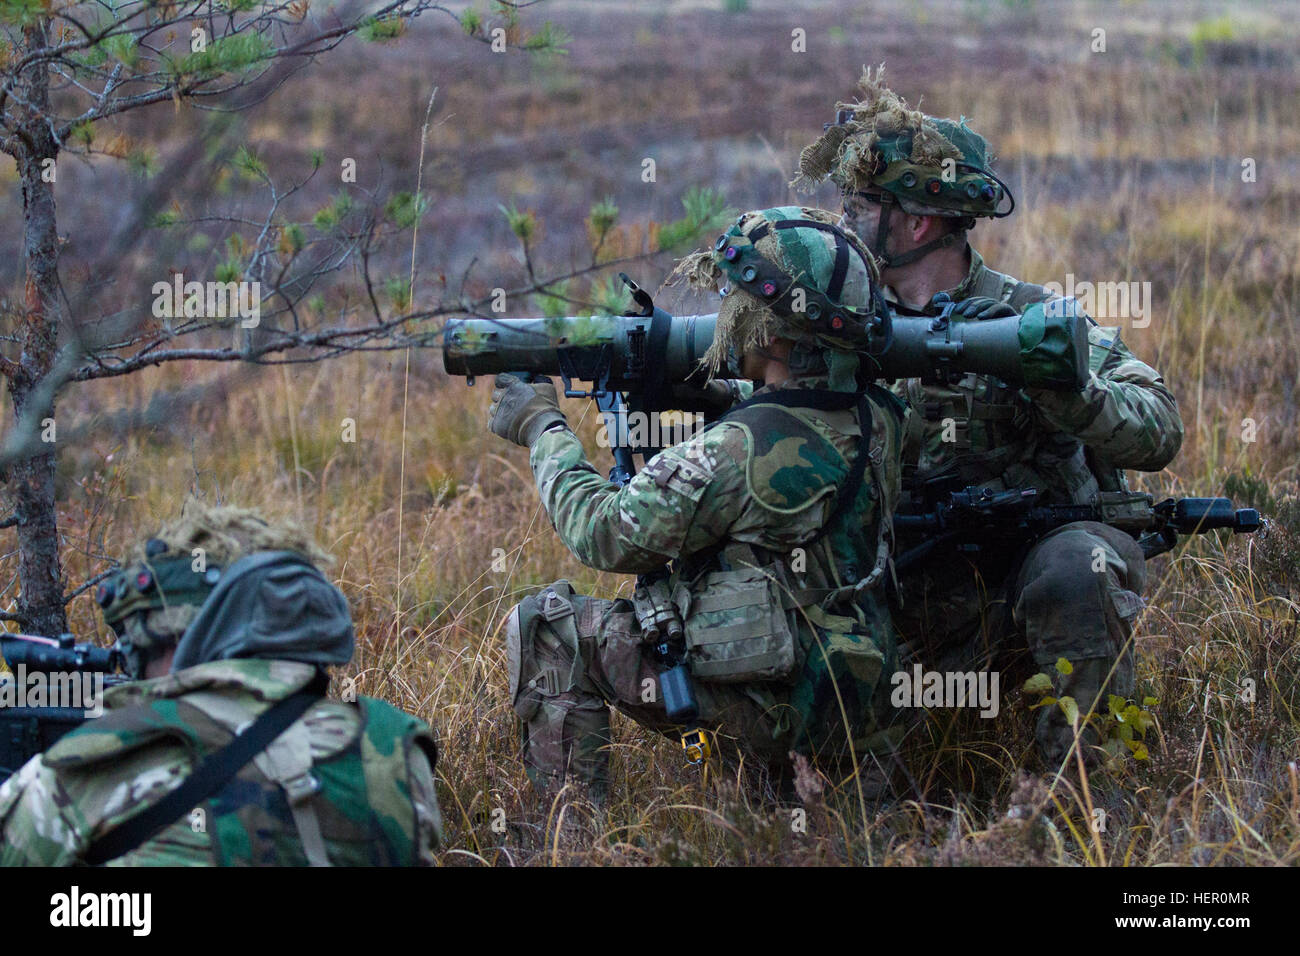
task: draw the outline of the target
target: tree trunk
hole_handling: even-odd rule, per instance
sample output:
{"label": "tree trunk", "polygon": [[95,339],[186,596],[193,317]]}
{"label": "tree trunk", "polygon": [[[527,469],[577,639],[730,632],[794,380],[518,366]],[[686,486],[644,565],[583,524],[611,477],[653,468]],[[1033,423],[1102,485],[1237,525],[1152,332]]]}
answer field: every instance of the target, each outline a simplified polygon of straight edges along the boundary
{"label": "tree trunk", "polygon": [[[48,119],[49,83],[44,64],[27,71],[17,85],[25,106],[17,137],[19,144],[17,160],[24,207],[25,307],[20,334],[22,349],[19,361],[8,366],[8,384],[16,418],[38,422],[53,418],[53,397],[46,399],[42,408],[27,408],[44,394],[38,387],[53,367],[57,348],[61,306],[57,270],[59,249],[50,161],[55,159],[59,150]],[[59,549],[55,489],[55,444],[49,443],[41,453],[9,465],[6,496],[18,520],[19,568],[19,612],[25,627],[37,633],[53,635],[67,630]],[[30,51],[47,45],[47,23],[39,21],[24,30],[24,45]]]}
{"label": "tree trunk", "polygon": [[[55,491],[55,459],[52,450],[12,464],[9,468],[7,494],[10,506],[19,519],[17,526],[19,557],[18,575],[20,588],[18,611],[25,629],[38,634],[56,635],[68,630],[63,599],[64,588],[59,557]],[[15,394],[15,406],[20,401]]]}

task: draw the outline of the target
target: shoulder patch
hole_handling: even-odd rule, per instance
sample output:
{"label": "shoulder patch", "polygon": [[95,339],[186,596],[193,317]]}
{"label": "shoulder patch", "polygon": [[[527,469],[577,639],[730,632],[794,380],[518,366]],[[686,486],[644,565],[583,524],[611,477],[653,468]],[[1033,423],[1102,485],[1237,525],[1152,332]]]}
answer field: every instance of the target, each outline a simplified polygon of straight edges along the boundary
{"label": "shoulder patch", "polygon": [[1088,329],[1090,344],[1109,349],[1120,339],[1120,326],[1104,326],[1093,324]]}
{"label": "shoulder patch", "polygon": [[677,450],[670,449],[657,455],[643,468],[642,473],[653,480],[657,488],[680,494],[694,501],[699,499],[712,480],[712,473],[704,464],[682,454]]}

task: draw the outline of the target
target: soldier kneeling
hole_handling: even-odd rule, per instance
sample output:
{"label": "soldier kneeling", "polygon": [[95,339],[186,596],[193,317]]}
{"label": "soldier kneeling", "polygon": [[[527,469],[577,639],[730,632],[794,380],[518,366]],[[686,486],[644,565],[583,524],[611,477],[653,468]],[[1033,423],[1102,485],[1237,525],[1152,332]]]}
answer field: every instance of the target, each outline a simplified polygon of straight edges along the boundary
{"label": "soldier kneeling", "polygon": [[[684,259],[677,272],[711,292],[725,282],[717,329],[706,363],[752,381],[758,390],[705,430],[656,456],[623,488],[597,474],[558,407],[554,385],[498,376],[490,427],[494,433],[527,447],[543,505],[565,545],[589,568],[641,575],[637,602],[582,597],[563,580],[514,608],[508,626],[510,693],[521,724],[523,759],[533,784],[551,788],[569,776],[602,795],[608,783],[611,704],[643,726],[691,741],[710,738],[722,752],[784,772],[791,750],[831,764],[871,767],[873,751],[888,746],[888,675],[894,670],[895,642],[880,584],[891,544],[890,516],[898,493],[902,404],[869,380],[859,353],[882,304],[875,287],[875,264],[862,242],[823,210],[782,207],[744,214],[712,250]],[[684,659],[698,712],[693,720],[668,711],[666,671]]]}

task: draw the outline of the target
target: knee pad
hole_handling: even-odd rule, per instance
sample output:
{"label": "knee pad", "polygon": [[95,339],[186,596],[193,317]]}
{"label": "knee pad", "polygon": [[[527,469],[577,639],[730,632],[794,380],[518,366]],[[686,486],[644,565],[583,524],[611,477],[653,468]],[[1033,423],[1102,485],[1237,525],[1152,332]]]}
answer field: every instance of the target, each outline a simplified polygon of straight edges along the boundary
{"label": "knee pad", "polygon": [[544,699],[556,697],[574,688],[576,665],[580,657],[572,600],[572,589],[562,580],[539,594],[527,597],[512,610],[507,622],[506,644],[510,696],[516,713],[524,722],[533,719]]}
{"label": "knee pad", "polygon": [[[1062,657],[1071,661],[1117,654],[1127,636],[1127,626],[1141,606],[1141,598],[1118,581],[1107,544],[1092,534],[1068,531],[1045,540],[1031,553],[1022,571],[1021,588],[1014,610],[1014,620],[1024,632],[1038,665],[1046,668]],[[1106,551],[1101,571],[1096,570],[1099,546]]]}
{"label": "knee pad", "polygon": [[[512,705],[521,719],[527,720],[532,714],[524,715],[519,713],[519,696],[523,657],[521,615],[522,605],[516,605],[512,610],[507,621],[506,636],[506,648],[509,694]],[[536,710],[535,705],[532,710]]]}

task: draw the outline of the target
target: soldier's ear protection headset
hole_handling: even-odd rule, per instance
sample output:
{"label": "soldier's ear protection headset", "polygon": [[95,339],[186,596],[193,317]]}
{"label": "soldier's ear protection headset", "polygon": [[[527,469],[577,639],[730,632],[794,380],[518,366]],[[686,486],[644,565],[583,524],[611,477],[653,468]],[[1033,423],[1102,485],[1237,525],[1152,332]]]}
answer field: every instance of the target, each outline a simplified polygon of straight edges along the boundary
{"label": "soldier's ear protection headset", "polygon": [[[811,334],[844,340],[857,350],[876,355],[882,355],[892,341],[892,320],[869,261],[838,227],[813,220],[804,219],[761,222],[745,233],[740,232],[744,219],[743,215],[728,232],[720,236],[715,244],[715,260],[731,283],[748,292],[776,314],[806,328]],[[835,259],[829,286],[824,292],[789,275],[757,251],[755,244],[773,229],[810,228],[832,233],[835,241]],[[869,311],[853,309],[838,302],[849,268],[851,254],[858,255],[872,280],[873,309]]]}

